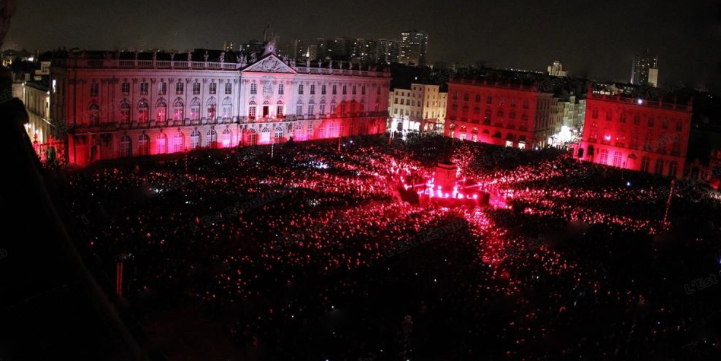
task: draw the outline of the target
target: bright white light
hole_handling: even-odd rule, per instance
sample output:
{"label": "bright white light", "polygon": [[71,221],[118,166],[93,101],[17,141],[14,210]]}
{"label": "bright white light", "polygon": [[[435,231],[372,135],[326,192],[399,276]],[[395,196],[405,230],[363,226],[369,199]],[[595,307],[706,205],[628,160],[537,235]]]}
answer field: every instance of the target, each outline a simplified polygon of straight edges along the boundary
{"label": "bright white light", "polygon": [[637,102],[637,104],[641,105],[642,103],[643,105],[643,100],[642,99],[638,99]]}

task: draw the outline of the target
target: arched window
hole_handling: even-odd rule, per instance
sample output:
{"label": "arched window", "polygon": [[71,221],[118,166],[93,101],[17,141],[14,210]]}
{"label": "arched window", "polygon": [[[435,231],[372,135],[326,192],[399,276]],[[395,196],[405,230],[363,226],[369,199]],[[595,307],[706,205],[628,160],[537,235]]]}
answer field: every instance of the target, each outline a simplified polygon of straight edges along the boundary
{"label": "arched window", "polygon": [[167,106],[164,99],[160,98],[156,103],[156,122],[165,122],[167,115]]}
{"label": "arched window", "polygon": [[225,118],[231,118],[232,116],[232,102],[230,98],[226,97],[223,102],[222,107],[222,117]]}
{"label": "arched window", "polygon": [[255,101],[251,101],[249,104],[248,109],[248,116],[251,120],[256,118],[257,106],[257,105]]}
{"label": "arched window", "polygon": [[283,118],[285,113],[284,110],[284,105],[282,101],[278,101],[276,105],[276,117],[279,118]]}
{"label": "arched window", "polygon": [[474,109],[474,114],[480,114],[480,107],[476,106]]}
{"label": "arched window", "polygon": [[671,161],[669,165],[669,169],[668,174],[669,177],[675,178],[677,174],[677,162],[675,161]]}
{"label": "arched window", "polygon": [[264,144],[268,144],[271,143],[271,134],[270,129],[266,127],[267,128],[262,129],[261,132],[260,137],[261,135],[260,142],[260,143]]}
{"label": "arched window", "polygon": [[497,116],[499,119],[499,121],[501,121],[504,115],[504,112],[500,110],[497,112]]}
{"label": "arched window", "polygon": [[622,157],[621,152],[615,151],[613,157],[613,166],[616,167],[620,167],[622,166],[621,161],[622,163]]}
{"label": "arched window", "polygon": [[150,141],[148,136],[144,133],[139,136],[139,154],[142,155],[149,155],[150,153]]}
{"label": "arched window", "polygon": [[96,104],[91,104],[89,108],[89,124],[92,125],[99,125],[100,119],[100,113],[99,106]]}
{"label": "arched window", "polygon": [[209,98],[206,105],[207,111],[207,118],[210,119],[216,119],[216,115],[217,103],[214,97],[210,97],[212,98]]}
{"label": "arched window", "polygon": [[183,133],[182,132],[178,132],[174,137],[173,148],[173,152],[180,152],[184,151],[185,147],[184,142],[185,138]]}
{"label": "arched window", "polygon": [[120,156],[123,157],[130,157],[132,154],[132,142],[130,137],[126,135],[123,135],[120,139]]}
{"label": "arched window", "polygon": [[650,158],[646,156],[645,156],[643,157],[642,158],[641,167],[641,171],[647,173],[649,172],[650,162]]}
{"label": "arched window", "polygon": [[599,152],[599,164],[607,165],[608,159],[608,151],[605,149],[601,149]]}
{"label": "arched window", "polygon": [[192,131],[190,136],[191,140],[191,148],[192,150],[199,149],[200,145],[200,132],[196,129]]}
{"label": "arched window", "polygon": [[252,129],[250,129],[250,130],[246,132],[246,143],[249,145],[253,146],[257,144],[257,141],[258,137],[256,131]]}
{"label": "arched window", "polygon": [[663,159],[658,159],[655,164],[655,168],[654,173],[656,175],[662,175],[663,173],[664,163]]}
{"label": "arched window", "polygon": [[149,119],[149,106],[146,100],[142,99],[138,104],[138,122],[143,123],[147,123]]}
{"label": "arched window", "polygon": [[190,119],[195,121],[200,120],[200,101],[197,97],[192,99],[190,106]]}
{"label": "arched window", "polygon": [[296,105],[296,111],[295,115],[297,116],[301,116],[303,113],[303,104],[302,99],[299,99]]}
{"label": "arched window", "polygon": [[262,111],[262,117],[265,118],[269,118],[270,116],[270,102],[266,100],[266,101],[263,102]]}
{"label": "arched window", "polygon": [[120,115],[121,123],[126,123],[130,122],[130,106],[127,102],[123,101],[120,106]]}
{"label": "arched window", "polygon": [[336,107],[336,102],[334,98],[331,102],[330,110],[331,114],[335,113]]}
{"label": "arched window", "polygon": [[174,114],[174,119],[177,121],[182,121],[184,118],[184,104],[181,98],[178,98],[174,101],[173,105],[174,109],[173,108]]}
{"label": "arched window", "polygon": [[207,140],[208,142],[206,146],[212,149],[218,148],[217,147],[217,134],[215,130],[214,129],[210,129],[207,133]]}
{"label": "arched window", "polygon": [[156,145],[157,149],[156,152],[158,154],[163,154],[167,153],[167,137],[164,133],[160,133],[157,138],[156,141]]}
{"label": "arched window", "polygon": [[275,130],[275,134],[274,134],[276,143],[277,142],[282,141],[283,135],[283,131],[281,127],[277,127]]}
{"label": "arched window", "polygon": [[223,149],[224,148],[228,148],[231,147],[232,135],[231,131],[230,130],[226,128],[223,132],[222,135],[222,140],[221,140]]}

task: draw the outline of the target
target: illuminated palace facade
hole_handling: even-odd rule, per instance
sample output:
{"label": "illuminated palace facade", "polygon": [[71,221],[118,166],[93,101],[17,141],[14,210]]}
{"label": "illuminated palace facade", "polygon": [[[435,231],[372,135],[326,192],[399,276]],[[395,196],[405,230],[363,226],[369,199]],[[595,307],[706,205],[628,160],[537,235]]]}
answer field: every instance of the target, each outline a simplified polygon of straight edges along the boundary
{"label": "illuminated palace facade", "polygon": [[272,47],[260,58],[215,52],[176,54],[148,53],[83,53],[64,59],[54,59],[51,71],[51,114],[58,123],[67,125],[67,159],[70,164],[82,166],[101,159],[182,152],[203,148],[221,148],[286,142],[290,139],[300,141],[358,135],[384,133],[386,129],[390,72],[362,70],[347,63],[323,65],[319,63],[300,66],[276,56]]}
{"label": "illuminated palace facade", "polygon": [[596,163],[675,178],[683,177],[690,131],[692,112],[692,103],[680,104],[673,102],[653,101],[610,94],[604,91],[594,91],[589,87],[587,98],[587,106],[582,141],[575,154],[579,159]]}
{"label": "illuminated palace facade", "polygon": [[548,137],[544,134],[537,134],[541,126],[549,124],[552,94],[539,92],[536,87],[513,84],[504,84],[480,82],[473,80],[451,80],[449,84],[445,128],[445,136],[454,138],[523,149],[540,144]]}

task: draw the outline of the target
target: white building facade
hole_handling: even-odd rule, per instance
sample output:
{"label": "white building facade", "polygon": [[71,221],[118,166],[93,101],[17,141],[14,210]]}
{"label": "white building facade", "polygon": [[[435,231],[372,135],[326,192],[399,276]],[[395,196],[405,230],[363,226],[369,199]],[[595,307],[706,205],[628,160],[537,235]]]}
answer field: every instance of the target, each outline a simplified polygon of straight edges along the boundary
{"label": "white building facade", "polygon": [[68,126],[67,155],[69,164],[84,165],[102,159],[181,152],[203,148],[220,148],[285,142],[291,139],[298,141],[359,135],[384,133],[386,129],[390,72],[354,69],[347,63],[334,68],[332,62],[323,67],[314,67],[308,62],[306,67],[294,67],[271,51],[259,59],[252,56],[247,60],[220,53],[218,61],[210,61],[207,51],[201,60],[198,54],[188,54],[178,61],[175,55],[153,54],[151,60],[138,55],[131,59],[105,52],[100,60],[82,56],[54,61],[51,76],[51,113],[55,120]]}
{"label": "white building facade", "polygon": [[409,132],[432,133],[443,134],[445,123],[448,94],[440,91],[440,86],[424,84],[412,83],[409,89],[395,89],[389,95],[389,128],[394,131],[399,131],[405,133]]}

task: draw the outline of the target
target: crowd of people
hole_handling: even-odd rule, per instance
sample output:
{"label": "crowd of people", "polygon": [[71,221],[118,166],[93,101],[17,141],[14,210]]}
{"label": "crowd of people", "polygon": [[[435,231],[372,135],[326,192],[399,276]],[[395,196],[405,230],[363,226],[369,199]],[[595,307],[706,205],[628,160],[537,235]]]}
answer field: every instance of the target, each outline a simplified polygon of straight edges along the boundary
{"label": "crowd of people", "polygon": [[[689,296],[683,284],[717,271],[721,257],[717,243],[721,210],[717,199],[698,187],[677,187],[669,201],[668,192],[658,192],[669,180],[612,168],[580,163],[559,150],[518,151],[469,142],[452,143],[441,137],[413,137],[406,140],[368,137],[283,145],[272,150],[265,147],[195,152],[161,159],[117,161],[71,173],[67,189],[72,211],[88,220],[79,224],[86,244],[114,276],[117,255],[125,255],[124,295],[138,306],[153,296],[169,308],[178,298],[190,300],[216,322],[222,323],[246,359],[411,360],[590,359],[704,359],[721,356],[719,289],[712,287]],[[459,180],[505,200],[506,207],[447,207],[404,201],[398,193],[398,179],[423,180],[433,176],[433,166],[446,158],[459,165]]]}

